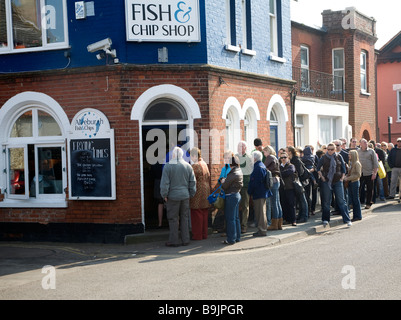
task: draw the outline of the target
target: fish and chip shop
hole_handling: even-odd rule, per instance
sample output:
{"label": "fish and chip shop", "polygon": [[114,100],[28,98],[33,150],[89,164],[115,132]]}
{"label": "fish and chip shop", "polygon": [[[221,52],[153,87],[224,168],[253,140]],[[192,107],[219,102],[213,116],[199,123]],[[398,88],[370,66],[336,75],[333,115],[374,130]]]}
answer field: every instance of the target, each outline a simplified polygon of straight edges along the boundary
{"label": "fish and chip shop", "polygon": [[[252,0],[252,11],[248,1],[227,1],[217,8],[214,0],[170,0],[80,1],[76,11],[75,1],[65,0],[45,2],[55,10],[41,11],[40,1],[33,2],[5,0],[8,5],[0,7],[0,20],[4,17],[6,33],[0,33],[0,240],[123,243],[126,235],[141,233],[158,225],[157,202],[155,198],[155,187],[160,179],[160,167],[150,159],[165,159],[163,152],[155,150],[155,145],[165,144],[164,150],[170,150],[171,144],[185,145],[188,149],[197,146],[202,150],[202,156],[208,163],[213,186],[217,181],[223,162],[224,149],[236,151],[238,142],[245,139],[252,151],[254,138],[259,137],[276,148],[286,146],[293,137],[291,131],[291,91],[294,84],[292,78],[289,0],[277,0],[275,10],[278,23],[275,59],[266,59],[271,55],[269,25],[259,26],[250,21],[267,21],[269,1]],[[87,48],[99,41],[105,45],[96,51]],[[245,33],[236,27],[245,21],[249,30]],[[53,12],[58,22],[54,24],[47,15]],[[158,140],[154,132],[161,133],[164,140]],[[218,133],[216,141],[211,138],[212,132]],[[162,225],[169,226],[165,214]],[[245,43],[241,38],[246,33],[249,37]],[[42,21],[48,21],[46,28],[41,28]]]}
{"label": "fish and chip shop", "polygon": [[174,0],[157,1],[133,0],[126,0],[126,9],[127,41],[144,41],[167,42],[200,42],[200,26],[199,3],[197,0],[178,1]]}

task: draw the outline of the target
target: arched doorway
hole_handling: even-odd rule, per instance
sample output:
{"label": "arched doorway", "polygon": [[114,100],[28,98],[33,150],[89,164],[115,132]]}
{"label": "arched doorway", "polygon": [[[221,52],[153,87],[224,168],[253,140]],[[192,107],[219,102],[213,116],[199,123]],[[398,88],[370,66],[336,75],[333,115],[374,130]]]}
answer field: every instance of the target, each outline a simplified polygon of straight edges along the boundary
{"label": "arched doorway", "polygon": [[365,140],[369,141],[371,140],[370,135],[368,131],[369,130],[364,130],[362,136],[362,138],[367,139]]}
{"label": "arched doorway", "polygon": [[163,215],[163,201],[160,195],[160,183],[163,167],[170,159],[170,152],[173,147],[177,146],[185,147],[189,141],[186,133],[188,117],[184,108],[176,101],[171,99],[161,98],[151,103],[144,113],[142,129],[143,169],[144,184],[143,188],[144,198],[145,223],[148,228],[159,227],[159,214]]}
{"label": "arched doorway", "polygon": [[168,152],[171,147],[179,145],[188,151],[194,144],[194,140],[193,123],[194,119],[200,118],[200,110],[198,104],[190,94],[183,89],[173,85],[159,85],[151,88],[144,92],[137,100],[133,107],[131,115],[131,120],[139,120],[140,137],[139,142],[140,146],[141,200],[142,222],[146,228],[158,227],[158,215],[159,205],[157,197],[158,188],[157,186],[161,173],[162,165],[169,160]]}
{"label": "arched doorway", "polygon": [[284,100],[279,94],[274,94],[270,100],[268,105],[267,112],[267,119],[270,124],[270,144],[274,143],[276,144],[275,149],[276,151],[281,148],[287,145],[287,132],[286,128],[288,120],[288,113],[286,105]]}

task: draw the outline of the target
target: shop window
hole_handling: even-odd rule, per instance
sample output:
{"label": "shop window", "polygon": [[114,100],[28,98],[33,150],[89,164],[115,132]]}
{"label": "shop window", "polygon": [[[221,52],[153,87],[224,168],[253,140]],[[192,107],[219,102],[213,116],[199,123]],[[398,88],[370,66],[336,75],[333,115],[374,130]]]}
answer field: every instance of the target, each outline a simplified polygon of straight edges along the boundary
{"label": "shop window", "polygon": [[67,19],[66,0],[27,0],[23,1],[17,0],[4,0],[0,6],[0,52],[7,52],[45,50],[55,48],[64,48],[68,46],[67,35]]}
{"label": "shop window", "polygon": [[65,156],[65,143],[59,125],[52,115],[43,110],[36,107],[32,107],[16,116],[10,128],[8,143],[4,148],[7,179],[7,186],[6,193],[8,199],[36,199],[48,201],[65,198],[63,187],[66,183]]}

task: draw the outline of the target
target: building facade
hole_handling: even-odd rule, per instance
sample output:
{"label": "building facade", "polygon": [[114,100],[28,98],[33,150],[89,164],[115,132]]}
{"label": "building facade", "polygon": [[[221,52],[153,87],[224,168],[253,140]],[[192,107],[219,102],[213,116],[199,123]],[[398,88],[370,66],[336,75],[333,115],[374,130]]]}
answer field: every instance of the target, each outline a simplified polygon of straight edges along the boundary
{"label": "building facade", "polygon": [[253,1],[226,0],[219,3],[210,0],[166,1],[123,0],[75,1],[17,2],[6,0],[0,10],[3,26],[0,31],[0,143],[2,147],[1,168],[0,234],[2,239],[121,242],[127,234],[143,232],[155,225],[158,211],[153,192],[157,174],[156,165],[164,162],[170,147],[177,143],[187,149],[198,145],[209,166],[213,184],[217,181],[223,162],[222,154],[227,148],[235,152],[240,139],[247,141],[249,151],[253,150],[253,139],[257,137],[279,149],[293,142],[291,119],[292,68],[290,6],[289,0]]}
{"label": "building facade", "polygon": [[364,15],[354,8],[348,8],[342,11],[336,11],[326,10],[322,12],[323,21],[322,27],[310,26],[292,21],[293,79],[297,81],[297,96],[295,104],[294,128],[297,145],[309,144],[317,147],[340,137],[348,139],[352,137],[372,139],[376,138],[376,88],[375,55],[374,45],[377,39],[375,33],[375,20]]}
{"label": "building facade", "polygon": [[380,141],[393,142],[394,144],[398,137],[401,137],[401,32],[400,32],[381,48],[378,53],[377,63],[378,93],[378,121]]}

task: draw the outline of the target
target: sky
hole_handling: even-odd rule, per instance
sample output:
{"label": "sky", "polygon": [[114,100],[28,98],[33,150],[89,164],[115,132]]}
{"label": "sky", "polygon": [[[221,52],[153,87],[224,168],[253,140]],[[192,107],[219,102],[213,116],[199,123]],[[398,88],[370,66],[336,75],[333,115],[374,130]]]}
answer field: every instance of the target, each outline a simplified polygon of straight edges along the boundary
{"label": "sky", "polygon": [[384,45],[399,32],[401,31],[401,0],[331,0],[297,0],[299,2],[291,1],[291,18],[292,20],[310,25],[322,26],[322,18],[321,13],[325,10],[330,9],[334,11],[343,10],[348,7],[354,7],[360,12],[367,16],[375,18],[376,22],[376,29],[378,40],[375,45],[375,49],[379,49]]}

